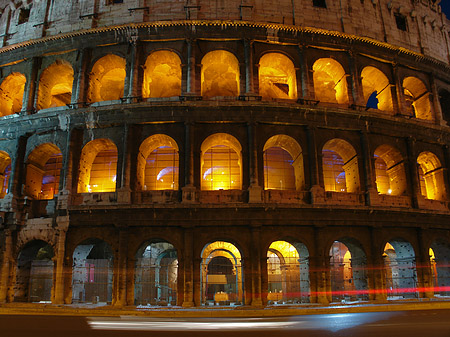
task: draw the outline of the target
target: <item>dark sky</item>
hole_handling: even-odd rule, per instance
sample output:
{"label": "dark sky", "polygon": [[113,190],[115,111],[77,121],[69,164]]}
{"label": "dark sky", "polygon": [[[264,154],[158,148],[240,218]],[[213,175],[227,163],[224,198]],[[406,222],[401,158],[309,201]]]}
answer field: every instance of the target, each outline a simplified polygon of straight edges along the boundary
{"label": "dark sky", "polygon": [[446,14],[447,18],[449,18],[450,20],[450,0],[442,0],[440,4],[441,7],[444,13]]}

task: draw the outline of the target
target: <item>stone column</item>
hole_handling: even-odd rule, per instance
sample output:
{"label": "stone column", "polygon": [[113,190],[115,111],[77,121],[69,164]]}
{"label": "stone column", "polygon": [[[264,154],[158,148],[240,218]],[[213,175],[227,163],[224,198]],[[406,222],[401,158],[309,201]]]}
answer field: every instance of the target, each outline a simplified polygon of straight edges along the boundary
{"label": "stone column", "polygon": [[89,78],[89,70],[88,68],[91,57],[91,50],[86,48],[78,50],[76,63],[75,66],[75,70],[73,86],[72,91],[71,102],[76,108],[79,103],[86,102],[87,98],[86,96],[88,84],[86,78]]}
{"label": "stone column", "polygon": [[201,273],[201,265],[202,261],[201,257],[195,258],[197,257],[193,257],[192,259],[193,263],[193,269],[192,267],[193,273],[192,272],[193,288],[193,296],[194,306],[201,306],[202,302],[202,296],[201,291],[202,287],[201,282],[202,282]]}
{"label": "stone column", "polygon": [[127,228],[119,228],[119,244],[117,270],[116,275],[117,281],[114,282],[116,287],[115,292],[114,305],[119,307],[127,305],[127,297],[126,299],[127,291],[127,262],[128,240],[128,233]]}
{"label": "stone column", "polygon": [[369,280],[368,284],[369,288],[369,299],[375,301],[379,302],[383,302],[387,300],[387,293],[385,283],[385,267],[383,259],[378,249],[379,238],[381,238],[382,228],[376,228],[370,227],[370,254],[368,257],[368,276]]}
{"label": "stone column", "polygon": [[330,276],[329,267],[329,263],[327,263],[328,256],[325,256],[321,242],[323,241],[321,239],[324,234],[325,228],[321,227],[314,227],[314,234],[315,250],[314,248],[315,256],[311,259],[314,261],[313,272],[314,276],[313,279],[315,282],[315,289],[316,299],[317,303],[326,304],[330,303],[331,297],[330,290],[328,284],[328,280]]}
{"label": "stone column", "polygon": [[358,71],[358,67],[357,63],[355,59],[355,55],[353,51],[349,51],[348,54],[349,66],[351,85],[351,96],[349,97],[353,100],[348,102],[351,104],[355,104],[359,106],[366,106],[366,102],[364,101],[364,97],[361,83],[361,79],[360,75]]}
{"label": "stone column", "polygon": [[262,189],[259,185],[258,172],[258,156],[256,144],[256,123],[247,123],[248,148],[248,152],[249,172],[250,182],[248,190],[249,194],[249,203],[262,203]]}
{"label": "stone column", "polygon": [[418,202],[418,198],[422,197],[421,194],[417,164],[416,154],[415,149],[415,141],[412,137],[408,137],[406,141],[407,141],[407,162],[408,166],[409,178],[411,183],[412,205],[413,208],[419,208]]}
{"label": "stone column", "polygon": [[194,127],[194,123],[188,121],[184,123],[185,129],[185,146],[184,150],[185,154],[185,159],[184,163],[185,167],[185,178],[184,185],[182,188],[182,202],[187,203],[192,203],[196,201],[196,189],[194,185]]}
{"label": "stone column", "polygon": [[187,43],[187,62],[188,60],[187,69],[187,86],[186,90],[188,95],[196,95],[196,80],[195,53],[195,49],[193,45],[194,45],[196,41],[188,38]]}
{"label": "stone column", "polygon": [[248,39],[244,39],[244,50],[245,58],[246,80],[246,84],[245,93],[250,95],[254,94],[254,77],[253,50],[253,42]]}
{"label": "stone column", "polygon": [[135,101],[137,94],[137,73],[138,69],[137,66],[138,62],[137,57],[137,36],[131,36],[129,43],[128,53],[126,60],[126,73],[127,75],[125,79],[124,90],[123,98],[126,99],[126,103],[131,103]]}
{"label": "stone column", "polygon": [[429,247],[425,246],[427,240],[425,239],[431,235],[425,230],[421,228],[417,228],[418,246],[418,251],[416,255],[416,260],[417,282],[418,280],[417,286],[420,298],[434,298],[433,280],[433,276],[431,272],[431,269],[429,253]]}
{"label": "stone column", "polygon": [[320,185],[319,168],[317,148],[315,134],[316,128],[308,126],[306,128],[308,155],[309,172],[310,184],[310,189],[311,203],[323,203],[325,196],[324,189]]}
{"label": "stone column", "polygon": [[301,78],[302,98],[307,99],[314,100],[315,98],[314,86],[313,73],[312,69],[310,69],[310,65],[306,53],[308,46],[299,45],[299,53],[301,74]]}
{"label": "stone column", "polygon": [[120,156],[118,161],[119,167],[117,174],[117,199],[118,203],[130,204],[131,200],[130,176],[131,152],[131,146],[133,145],[130,138],[131,138],[129,131],[130,126],[126,122],[123,126],[122,151],[122,155]]}
{"label": "stone column", "polygon": [[183,267],[185,267],[181,271],[179,279],[183,282],[183,300],[182,307],[194,307],[194,268],[193,261],[194,263],[193,253],[194,237],[193,230],[189,228],[184,230],[184,237],[183,262],[184,260]]}
{"label": "stone column", "polygon": [[38,84],[38,75],[42,60],[40,57],[34,57],[29,63],[28,71],[29,75],[25,84],[23,99],[22,109],[21,114],[30,114],[34,112],[35,102],[37,98]]}
{"label": "stone column", "polygon": [[251,246],[252,252],[251,256],[252,274],[252,297],[251,306],[263,306],[262,298],[261,265],[261,252],[260,248],[261,236],[261,227],[251,227],[251,233],[252,237]]}
{"label": "stone column", "polygon": [[443,117],[441,106],[439,100],[439,95],[435,77],[432,73],[430,76],[430,82],[432,94],[432,100],[431,104],[432,108],[432,117],[436,124],[442,125],[446,126],[446,122]]}
{"label": "stone column", "polygon": [[360,131],[360,139],[362,154],[362,166],[363,176],[362,174],[364,184],[365,192],[365,205],[371,205],[371,199],[377,196],[377,190],[374,184],[375,180],[372,162],[372,153],[369,145],[369,141],[368,136],[366,131]]}
{"label": "stone column", "polygon": [[[397,101],[398,105],[397,114],[412,117],[411,112],[406,106],[406,103],[404,95],[402,79],[400,77],[399,71],[397,62],[393,66],[393,77],[395,82],[396,94]],[[395,106],[394,109],[395,111]]]}
{"label": "stone column", "polygon": [[12,253],[13,245],[12,234],[11,230],[6,229],[4,233],[5,235],[5,245],[3,248],[3,259],[1,268],[0,291],[0,303],[6,303],[8,296],[8,290],[10,283],[10,274],[13,267],[12,262]]}
{"label": "stone column", "polygon": [[56,266],[55,289],[54,293],[55,295],[54,300],[54,304],[64,304],[64,292],[65,276],[66,276],[64,263],[65,259],[65,252],[66,236],[67,230],[69,226],[69,216],[64,216],[62,217],[57,217],[58,233],[57,245]]}

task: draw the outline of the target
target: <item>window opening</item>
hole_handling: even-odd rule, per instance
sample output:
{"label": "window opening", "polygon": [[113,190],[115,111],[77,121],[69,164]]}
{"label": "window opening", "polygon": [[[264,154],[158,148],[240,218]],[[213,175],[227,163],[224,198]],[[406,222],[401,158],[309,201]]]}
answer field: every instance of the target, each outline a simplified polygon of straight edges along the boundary
{"label": "window opening", "polygon": [[407,24],[406,17],[398,13],[396,13],[394,14],[396,23],[398,29],[403,31],[407,31]]}
{"label": "window opening", "polygon": [[313,0],[313,5],[314,7],[327,8],[326,1],[327,0]]}
{"label": "window opening", "polygon": [[272,147],[264,151],[264,157],[265,189],[290,190],[295,190],[295,174],[293,164],[293,160],[290,154],[285,150],[280,147]]}

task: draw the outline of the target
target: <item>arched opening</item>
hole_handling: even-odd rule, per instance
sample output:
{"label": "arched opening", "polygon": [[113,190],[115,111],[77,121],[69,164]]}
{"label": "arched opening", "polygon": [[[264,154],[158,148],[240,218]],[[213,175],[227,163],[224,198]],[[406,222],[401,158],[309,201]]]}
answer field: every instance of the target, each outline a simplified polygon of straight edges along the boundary
{"label": "arched opening", "polygon": [[406,105],[411,115],[417,118],[427,120],[432,120],[430,99],[429,98],[429,93],[425,85],[422,81],[415,77],[408,77],[403,80],[403,87]]}
{"label": "arched opening", "polygon": [[304,177],[303,154],[300,145],[291,137],[284,135],[277,135],[270,138],[266,143],[264,147],[263,159],[264,161],[264,175],[265,189],[290,190],[302,190],[304,186]]}
{"label": "arched opening", "polygon": [[9,180],[11,172],[11,159],[9,155],[5,152],[4,151],[0,151],[0,185],[1,183],[0,190],[0,199],[4,198],[9,191]]}
{"label": "arched opening", "polygon": [[348,104],[347,76],[341,64],[335,60],[330,58],[321,58],[316,60],[313,66],[313,76],[315,96],[320,102],[344,104]]}
{"label": "arched opening", "polygon": [[397,196],[405,193],[407,185],[405,170],[402,156],[398,150],[388,145],[381,145],[374,151],[376,182],[378,193]]}
{"label": "arched opening", "polygon": [[16,280],[14,290],[14,302],[50,302],[52,298],[53,274],[54,265],[53,260],[54,255],[53,248],[46,242],[39,240],[35,240],[26,244],[19,254],[17,259]]}
{"label": "arched opening", "polygon": [[348,238],[333,242],[329,252],[330,262],[331,288],[333,301],[343,301],[368,300],[368,294],[367,271],[366,267],[367,263],[366,255],[360,244],[354,239]]}
{"label": "arched opening", "polygon": [[308,303],[310,300],[309,261],[309,253],[307,247],[302,243],[297,243],[293,245],[285,241],[274,241],[269,247],[267,254],[268,290],[267,299],[269,304],[277,305],[282,304],[287,304]]}
{"label": "arched opening", "polygon": [[239,62],[237,58],[230,52],[223,50],[217,50],[207,53],[203,58],[201,64],[202,65],[201,72],[201,93],[203,97],[228,96],[239,96],[239,83],[240,79]]}
{"label": "arched opening", "polygon": [[90,103],[105,101],[119,100],[124,95],[124,83],[126,75],[126,63],[125,59],[113,54],[108,54],[97,61],[92,68],[89,79],[89,88],[87,98]]}
{"label": "arched opening", "polygon": [[83,148],[80,160],[79,170],[78,193],[109,192],[114,192],[116,189],[116,175],[118,155],[116,146],[110,139],[96,139],[86,144]]}
{"label": "arched opening", "polygon": [[67,61],[57,60],[57,61],[45,69],[42,73],[39,80],[39,86],[37,104],[36,108],[38,110],[55,107],[65,106],[71,102],[72,89],[74,76],[74,72],[72,66]]}
{"label": "arched opening", "polygon": [[450,125],[450,92],[442,88],[439,92],[439,99],[442,112],[442,117],[447,123],[447,125]]}
{"label": "arched opening", "polygon": [[355,193],[359,191],[360,186],[357,154],[353,147],[347,142],[341,139],[332,139],[325,144],[322,150],[323,176],[324,180],[324,186],[326,191],[345,192]]}
{"label": "arched opening", "polygon": [[435,200],[446,200],[446,192],[444,176],[444,171],[439,160],[436,155],[430,152],[427,151],[420,153],[417,159],[419,179],[421,193],[425,198]]}
{"label": "arched opening", "polygon": [[137,178],[140,190],[177,190],[179,185],[179,151],[177,143],[171,137],[161,134],[149,136],[142,144],[139,149],[137,168]]}
{"label": "arched opening", "polygon": [[271,99],[297,99],[297,94],[296,71],[293,63],[286,55],[279,53],[267,53],[260,58],[259,65],[259,93],[262,98],[266,100]]}
{"label": "arched opening", "polygon": [[22,107],[23,97],[26,80],[26,78],[23,74],[19,73],[12,73],[5,78],[2,82],[0,86],[0,116],[5,116],[21,112]]}
{"label": "arched opening", "polygon": [[60,173],[62,166],[62,157],[61,150],[55,145],[51,143],[45,143],[35,148],[29,155],[26,164],[26,178],[25,191],[26,195],[37,200],[49,200],[54,198],[54,195],[58,193],[59,189]]}
{"label": "arched opening", "polygon": [[437,240],[431,244],[431,246],[429,249],[431,272],[433,279],[433,283],[435,295],[440,296],[450,296],[450,244],[441,240]]}
{"label": "arched opening", "polygon": [[177,252],[173,245],[163,240],[151,240],[142,245],[136,253],[135,276],[135,304],[147,306],[171,306],[176,305],[177,297],[178,258],[177,257]]}
{"label": "arched opening", "polygon": [[388,299],[417,298],[417,278],[415,256],[414,249],[410,243],[402,239],[393,239],[386,243],[383,254],[384,262],[386,287]]}
{"label": "arched opening", "polygon": [[242,148],[238,140],[229,134],[219,133],[210,136],[202,143],[201,150],[201,190],[217,190],[242,189]]}
{"label": "arched opening", "polygon": [[393,106],[391,90],[391,86],[388,79],[384,73],[378,69],[371,66],[367,66],[361,71],[363,93],[364,97],[364,101],[366,102],[366,107],[391,112],[393,111]]}
{"label": "arched opening", "polygon": [[201,299],[202,305],[211,306],[217,305],[224,306],[231,306],[242,305],[244,301],[243,274],[241,259],[241,254],[237,247],[231,243],[222,241],[216,241],[205,246],[202,252],[201,273]]}
{"label": "arched opening", "polygon": [[73,255],[72,278],[72,303],[110,304],[112,300],[113,276],[113,253],[109,244],[99,239],[92,238],[84,241],[75,248]]}
{"label": "arched opening", "polygon": [[172,51],[164,50],[159,51],[155,51],[148,56],[144,67],[144,73],[142,93],[143,98],[156,97],[164,97],[181,96],[181,78],[182,74],[181,67],[181,61],[178,55]]}

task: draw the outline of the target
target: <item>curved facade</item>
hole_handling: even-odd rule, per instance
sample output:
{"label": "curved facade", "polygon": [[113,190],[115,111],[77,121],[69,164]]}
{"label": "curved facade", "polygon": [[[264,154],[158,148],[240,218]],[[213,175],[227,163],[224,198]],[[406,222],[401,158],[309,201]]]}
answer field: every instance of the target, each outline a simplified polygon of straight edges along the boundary
{"label": "curved facade", "polygon": [[104,303],[119,306],[202,306],[270,305],[442,297],[450,294],[450,147],[450,77],[448,24],[436,1],[324,1],[283,1],[276,7],[265,1],[238,2],[176,1],[159,2],[102,0],[70,2],[8,2],[3,6],[0,22],[3,46],[0,50],[0,259],[0,302]]}

